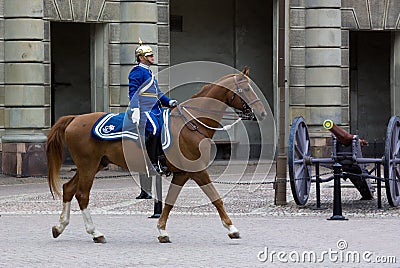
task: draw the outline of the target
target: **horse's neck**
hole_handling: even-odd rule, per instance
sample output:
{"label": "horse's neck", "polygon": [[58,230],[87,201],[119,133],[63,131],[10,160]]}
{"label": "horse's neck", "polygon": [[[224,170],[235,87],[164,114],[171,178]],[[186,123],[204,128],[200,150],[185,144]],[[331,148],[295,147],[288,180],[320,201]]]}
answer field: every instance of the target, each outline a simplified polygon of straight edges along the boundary
{"label": "horse's neck", "polygon": [[192,115],[203,124],[200,124],[202,129],[207,132],[207,133],[210,138],[214,135],[215,131],[213,128],[219,127],[219,124],[228,105],[225,103],[227,98],[226,95],[229,91],[225,89],[229,87],[229,80],[232,76],[227,76],[218,80],[211,84],[206,85],[196,94],[192,98],[188,100],[186,105],[190,107],[194,107],[196,109],[192,109]]}
{"label": "horse's neck", "polygon": [[187,101],[183,103],[183,107],[187,107],[187,113],[192,117],[201,122],[201,123],[196,122],[199,128],[206,132],[208,137],[212,138],[215,132],[214,128],[218,128],[220,122],[227,107],[225,103],[217,99],[208,97],[195,97],[197,98],[192,98]]}

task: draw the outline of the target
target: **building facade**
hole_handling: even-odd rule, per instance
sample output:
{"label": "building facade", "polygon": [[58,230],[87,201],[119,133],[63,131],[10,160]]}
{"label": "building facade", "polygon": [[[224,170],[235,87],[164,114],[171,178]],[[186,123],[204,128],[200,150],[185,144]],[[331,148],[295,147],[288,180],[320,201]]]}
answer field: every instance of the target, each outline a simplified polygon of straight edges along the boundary
{"label": "building facade", "polygon": [[139,37],[151,45],[157,56],[156,70],[169,65],[169,52],[168,1],[56,0],[0,0],[1,47],[0,52],[0,104],[0,133],[2,141],[2,167],[3,173],[20,176],[44,174],[46,167],[44,150],[47,131],[59,116],[98,111],[118,112],[125,109],[128,103],[128,86],[127,76],[135,60],[133,51],[138,44]]}
{"label": "building facade", "polygon": [[353,133],[357,133],[376,145],[378,155],[382,154],[387,122],[392,114],[398,114],[399,110],[397,96],[399,91],[398,74],[399,51],[398,38],[400,2],[393,0],[323,0],[319,1],[309,0],[291,0],[289,7],[289,79],[289,118],[299,115],[303,115],[310,126],[310,132],[316,147],[322,147],[326,145],[325,137],[330,136],[320,126],[324,119],[329,118]]}
{"label": "building facade", "polygon": [[[251,5],[244,0],[198,1],[176,0],[0,0],[0,131],[2,151],[2,169],[4,173],[20,176],[45,174],[44,146],[48,129],[62,115],[100,111],[123,112],[128,104],[128,74],[135,61],[133,52],[140,37],[156,51],[156,72],[178,63],[196,60],[206,60],[220,62],[239,69],[245,65],[252,67],[251,77],[260,88],[268,101],[275,117],[278,118],[279,95],[277,88],[277,66],[278,0],[256,1]],[[286,124],[288,128],[293,117],[302,115],[307,121],[315,150],[326,147],[329,134],[321,128],[322,121],[328,118],[352,132],[356,132],[379,146],[383,144],[386,125],[390,115],[399,113],[398,96],[400,92],[399,55],[400,47],[398,31],[399,27],[400,2],[395,0],[285,0],[286,6]],[[175,97],[183,99],[189,97],[190,90]],[[166,81],[161,87],[169,87]]]}

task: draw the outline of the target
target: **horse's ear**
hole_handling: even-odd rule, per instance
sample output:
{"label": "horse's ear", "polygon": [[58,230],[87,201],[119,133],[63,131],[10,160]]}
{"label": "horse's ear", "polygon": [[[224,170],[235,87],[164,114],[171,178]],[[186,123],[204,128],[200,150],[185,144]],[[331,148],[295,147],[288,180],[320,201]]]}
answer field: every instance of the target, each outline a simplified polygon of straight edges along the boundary
{"label": "horse's ear", "polygon": [[247,76],[249,75],[250,69],[248,66],[244,66],[242,70],[242,73]]}

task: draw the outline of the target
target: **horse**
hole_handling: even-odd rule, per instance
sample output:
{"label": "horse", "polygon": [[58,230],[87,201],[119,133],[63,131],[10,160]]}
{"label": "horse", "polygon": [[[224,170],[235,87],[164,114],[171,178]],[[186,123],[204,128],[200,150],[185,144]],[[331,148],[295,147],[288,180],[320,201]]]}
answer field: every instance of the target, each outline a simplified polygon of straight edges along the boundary
{"label": "horse", "polygon": [[[248,76],[249,70],[246,66],[240,73],[227,75],[212,83],[206,85],[188,100],[171,109],[170,126],[173,139],[167,154],[167,165],[172,174],[172,180],[165,200],[165,204],[157,224],[159,243],[169,243],[170,239],[166,229],[167,220],[181,189],[189,179],[193,179],[208,197],[217,210],[223,225],[228,231],[228,236],[232,239],[240,238],[240,232],[233,224],[226,212],[222,201],[207,172],[207,165],[209,158],[209,141],[213,136],[228,106],[246,113],[250,113],[260,120],[264,119],[267,114],[263,104],[251,87]],[[131,171],[146,173],[147,157],[137,157],[142,154],[143,146],[134,141],[128,142],[123,140],[105,141],[96,139],[91,136],[91,128],[99,118],[105,114],[103,111],[79,115],[68,115],[59,118],[49,131],[46,146],[46,150],[48,173],[48,182],[51,194],[62,199],[62,211],[59,217],[59,222],[52,227],[52,234],[55,239],[63,232],[69,223],[70,217],[71,200],[75,197],[78,202],[84,221],[86,232],[91,235],[94,243],[106,243],[105,236],[95,227],[88,208],[90,192],[96,173],[111,163]],[[62,185],[62,195],[60,188],[61,183],[59,174],[63,159],[65,146],[69,151],[76,166],[76,172],[70,180]],[[210,107],[210,100],[214,101]],[[214,116],[203,114],[210,113]],[[193,113],[197,115],[195,119]]]}

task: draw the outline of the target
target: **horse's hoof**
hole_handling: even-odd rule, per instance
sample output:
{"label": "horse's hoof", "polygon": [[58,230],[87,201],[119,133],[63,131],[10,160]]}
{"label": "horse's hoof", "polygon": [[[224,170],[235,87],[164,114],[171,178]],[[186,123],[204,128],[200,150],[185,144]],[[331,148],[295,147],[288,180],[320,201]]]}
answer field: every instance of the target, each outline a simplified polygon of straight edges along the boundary
{"label": "horse's hoof", "polygon": [[104,236],[100,236],[98,237],[94,237],[93,240],[95,243],[106,243],[106,240]]}
{"label": "horse's hoof", "polygon": [[158,239],[160,243],[171,243],[170,238],[169,240],[169,236],[158,236]]}
{"label": "horse's hoof", "polygon": [[239,239],[240,237],[240,233],[238,232],[232,232],[234,233],[229,233],[228,236],[232,239]]}
{"label": "horse's hoof", "polygon": [[57,238],[61,233],[57,230],[56,226],[53,226],[52,228],[52,232],[53,238]]}

